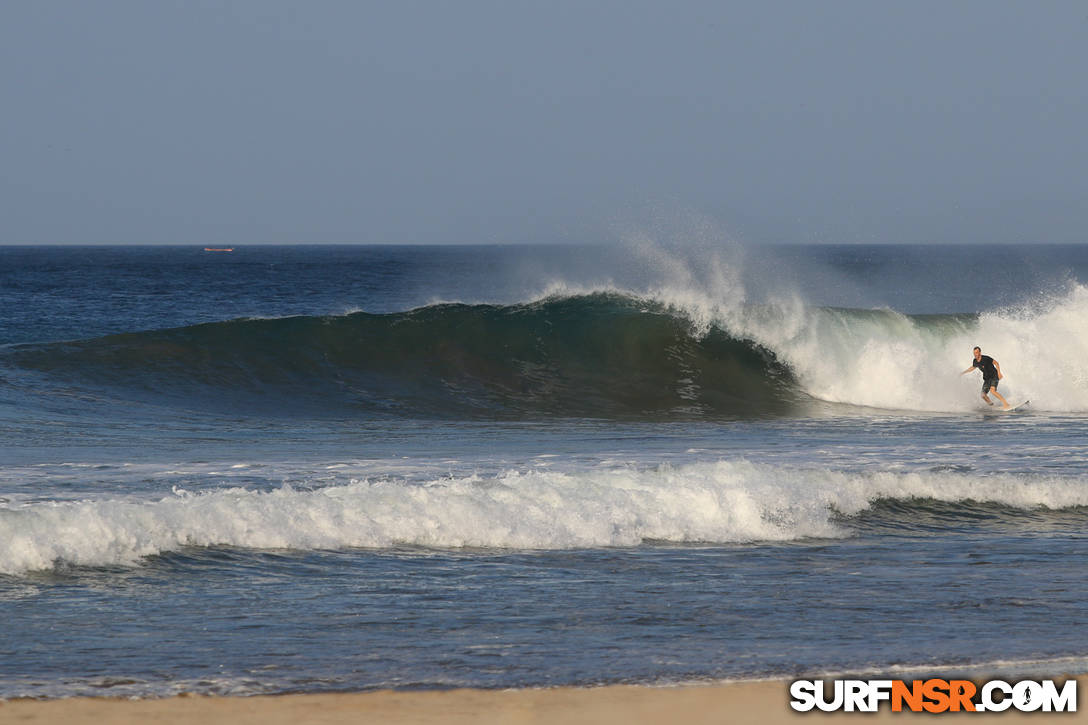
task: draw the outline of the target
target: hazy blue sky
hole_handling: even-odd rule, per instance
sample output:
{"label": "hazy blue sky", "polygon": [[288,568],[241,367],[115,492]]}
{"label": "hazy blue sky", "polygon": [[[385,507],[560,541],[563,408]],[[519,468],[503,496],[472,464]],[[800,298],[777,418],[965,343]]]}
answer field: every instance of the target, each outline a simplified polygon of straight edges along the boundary
{"label": "hazy blue sky", "polygon": [[351,1],[2,0],[0,9],[0,242],[602,242],[645,217],[691,209],[710,217],[736,237],[747,242],[1088,242],[1088,5],[1082,1],[777,2]]}

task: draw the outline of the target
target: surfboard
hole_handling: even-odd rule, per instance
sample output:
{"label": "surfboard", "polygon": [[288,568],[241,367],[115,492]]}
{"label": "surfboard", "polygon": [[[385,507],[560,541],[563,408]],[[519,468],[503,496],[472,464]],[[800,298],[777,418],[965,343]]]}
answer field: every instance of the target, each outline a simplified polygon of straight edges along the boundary
{"label": "surfboard", "polygon": [[1000,412],[1007,413],[1015,411],[1022,408],[1030,403],[1030,400],[1025,400],[1021,402],[1013,405],[1008,408],[998,408],[997,410]]}

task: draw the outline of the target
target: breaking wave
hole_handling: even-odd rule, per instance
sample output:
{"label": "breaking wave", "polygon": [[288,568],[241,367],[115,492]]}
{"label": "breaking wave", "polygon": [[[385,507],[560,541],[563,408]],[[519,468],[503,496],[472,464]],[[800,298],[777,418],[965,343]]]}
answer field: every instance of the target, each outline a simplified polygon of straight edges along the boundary
{"label": "breaking wave", "polygon": [[845,537],[860,527],[888,527],[915,532],[967,523],[1015,523],[1033,512],[1067,513],[1077,530],[1083,528],[1088,486],[1082,478],[1034,476],[982,476],[952,472],[854,473],[820,469],[797,469],[738,460],[650,468],[610,467],[567,473],[549,471],[507,472],[491,477],[472,476],[419,482],[354,480],[308,491],[287,486],[267,492],[234,487],[192,494],[177,488],[171,496],[156,501],[132,496],[67,502],[7,502],[0,509],[0,573],[13,574],[53,568],[59,564],[86,566],[135,565],[144,557],[189,547],[225,546],[254,549],[334,550],[358,547],[380,549],[405,546],[558,549],[637,546],[645,542],[722,543]]}
{"label": "breaking wave", "polygon": [[236,320],[60,343],[11,346],[2,355],[11,366],[46,374],[50,380],[187,406],[288,412],[322,411],[367,416],[466,418],[523,418],[543,415],[652,419],[788,415],[815,401],[896,410],[961,412],[979,406],[979,375],[960,376],[976,343],[1000,361],[1006,376],[1001,389],[1007,397],[1031,399],[1036,410],[1088,412],[1088,288],[1074,284],[1063,296],[1020,309],[973,314],[907,315],[889,309],[863,310],[807,307],[799,301],[723,305],[697,294],[660,291],[640,295],[614,290],[554,294],[536,301],[511,305],[439,304],[399,313]]}

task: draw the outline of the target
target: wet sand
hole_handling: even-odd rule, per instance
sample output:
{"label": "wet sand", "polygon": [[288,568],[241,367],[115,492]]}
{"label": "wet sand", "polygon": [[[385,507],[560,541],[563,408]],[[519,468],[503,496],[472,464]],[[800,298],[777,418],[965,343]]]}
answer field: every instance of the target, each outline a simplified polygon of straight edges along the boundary
{"label": "wet sand", "polygon": [[[0,703],[0,723],[43,723],[70,725],[182,725],[270,725],[374,723],[407,724],[415,723],[484,724],[548,723],[610,725],[634,725],[640,723],[681,723],[685,725],[743,723],[766,725],[789,722],[890,722],[935,716],[890,712],[886,706],[878,713],[795,713],[790,707],[787,681],[753,681],[700,686],[666,687],[621,686],[514,690],[387,691],[347,694],[313,694],[242,697],[182,696],[162,699],[128,700],[109,698],[76,698],[53,700],[11,700]],[[945,713],[939,718],[970,718],[972,723],[996,718],[1005,723],[1040,722],[1040,718],[1056,718],[1061,722],[1088,722],[1088,707],[1077,713]],[[1078,688],[1083,693],[1086,679],[1080,677]]]}

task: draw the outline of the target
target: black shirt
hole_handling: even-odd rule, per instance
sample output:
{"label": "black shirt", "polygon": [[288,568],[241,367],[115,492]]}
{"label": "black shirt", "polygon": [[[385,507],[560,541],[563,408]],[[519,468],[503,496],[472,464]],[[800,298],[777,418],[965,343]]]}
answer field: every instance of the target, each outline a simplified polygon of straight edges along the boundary
{"label": "black shirt", "polygon": [[979,368],[982,370],[984,379],[998,379],[998,373],[992,357],[984,355],[983,354],[979,360],[973,360],[972,367]]}

